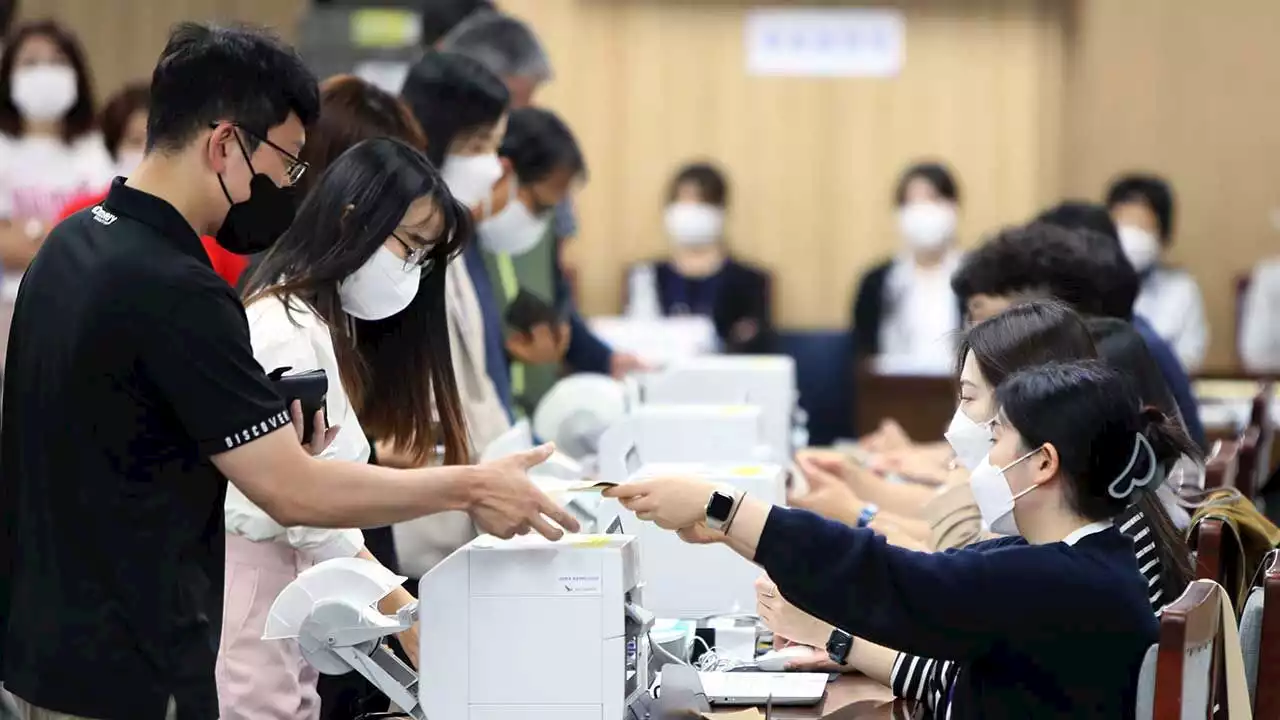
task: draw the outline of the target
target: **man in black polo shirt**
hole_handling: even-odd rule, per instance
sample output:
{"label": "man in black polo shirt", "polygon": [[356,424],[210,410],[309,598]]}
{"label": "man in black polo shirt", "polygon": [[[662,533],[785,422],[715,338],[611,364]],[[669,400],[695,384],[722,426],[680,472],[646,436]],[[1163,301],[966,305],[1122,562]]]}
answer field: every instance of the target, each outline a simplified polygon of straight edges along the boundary
{"label": "man in black polo shirt", "polygon": [[299,445],[297,408],[293,418],[252,356],[245,314],[233,292],[214,272],[198,237],[207,232],[236,253],[264,249],[290,222],[293,205],[286,188],[307,168],[296,159],[319,105],[316,82],[293,51],[260,33],[187,24],[175,29],[152,76],[147,157],[126,183],[118,178],[103,204],[77,214],[53,229],[20,288],[11,337],[0,440],[0,612],[4,681],[32,718],[54,712],[104,720],[158,720],[174,707],[180,720],[212,720],[219,713],[213,672],[222,616],[224,498],[228,479],[283,526],[358,527],[385,525],[445,510],[467,510],[483,529],[504,536],[534,530],[553,538],[578,524],[530,483],[524,470],[548,457],[548,447],[481,466],[401,470],[315,459]]}

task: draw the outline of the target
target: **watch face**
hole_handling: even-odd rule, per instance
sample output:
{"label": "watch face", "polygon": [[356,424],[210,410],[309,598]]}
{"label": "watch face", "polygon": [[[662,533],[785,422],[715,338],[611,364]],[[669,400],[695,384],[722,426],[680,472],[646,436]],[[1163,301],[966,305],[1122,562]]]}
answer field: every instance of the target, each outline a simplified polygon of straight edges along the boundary
{"label": "watch face", "polygon": [[727,521],[733,506],[734,501],[732,497],[718,491],[713,493],[707,507],[706,513],[708,517],[721,522]]}

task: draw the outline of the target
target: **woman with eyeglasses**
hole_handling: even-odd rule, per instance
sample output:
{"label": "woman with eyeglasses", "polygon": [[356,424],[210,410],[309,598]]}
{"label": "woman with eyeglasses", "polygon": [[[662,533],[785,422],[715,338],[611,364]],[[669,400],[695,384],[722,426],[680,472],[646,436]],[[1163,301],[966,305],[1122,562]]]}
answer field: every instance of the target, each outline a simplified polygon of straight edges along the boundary
{"label": "woman with eyeglasses", "polygon": [[[371,448],[365,431],[430,456],[443,443],[446,461],[465,462],[467,444],[449,358],[444,309],[444,268],[473,234],[469,210],[453,199],[440,176],[419,150],[393,138],[374,138],[356,144],[336,159],[310,190],[289,230],[274,245],[245,284],[246,309],[255,356],[267,371],[285,367],[298,371],[323,369],[328,377],[327,411],[330,441],[321,456],[367,462]],[[280,527],[232,488],[228,488],[226,604],[217,678],[223,720],[314,720],[320,713],[316,671],[304,661],[295,641],[262,641],[267,614],[277,594],[305,568],[327,559],[357,556],[374,562],[360,531]],[[399,399],[395,407],[370,414],[374,373],[381,388],[393,387]],[[395,339],[368,337],[369,322],[409,318],[394,326]],[[379,341],[403,347],[398,367],[389,367],[377,358]],[[414,598],[400,587],[379,604],[384,613],[393,613]],[[399,638],[411,660],[417,661],[416,629]],[[420,408],[438,407],[438,422]]]}

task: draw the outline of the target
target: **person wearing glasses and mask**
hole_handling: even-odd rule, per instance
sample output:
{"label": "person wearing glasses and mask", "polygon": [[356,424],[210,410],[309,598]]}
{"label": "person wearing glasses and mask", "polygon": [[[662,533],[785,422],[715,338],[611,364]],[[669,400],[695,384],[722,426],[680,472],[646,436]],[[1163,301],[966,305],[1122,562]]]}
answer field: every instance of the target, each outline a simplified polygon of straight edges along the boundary
{"label": "person wearing glasses and mask", "polygon": [[[559,116],[546,109],[527,107],[510,112],[507,130],[498,154],[512,171],[503,208],[480,221],[478,235],[503,321],[507,323],[505,347],[511,361],[509,369],[512,394],[518,412],[531,413],[541,395],[560,376],[560,365],[572,340],[570,308],[560,301],[555,279],[559,274],[557,248],[550,231],[556,207],[567,200],[586,178],[586,164],[574,134]],[[517,302],[540,309],[535,321],[523,328],[513,323],[511,309]]]}
{"label": "person wearing glasses and mask", "polygon": [[670,185],[663,219],[671,254],[666,261],[639,264],[631,269],[626,314],[640,316],[700,315],[712,320],[725,352],[766,354],[773,350],[771,287],[769,274],[729,255],[724,229],[729,190],[727,180],[719,169],[709,163],[692,163],[681,168]]}
{"label": "person wearing glasses and mask", "polygon": [[[210,233],[224,248],[247,252],[269,247],[294,220],[292,184],[306,168],[296,159],[319,112],[318,84],[294,51],[261,31],[186,23],[175,27],[152,74],[147,155],[127,180],[116,180],[102,204],[76,214],[54,227],[17,295],[0,429],[0,519],[0,603],[2,679],[28,716],[158,720],[172,712],[185,720],[212,720],[220,715],[215,668],[220,631],[243,620],[224,616],[225,502],[228,482],[281,527],[371,528],[449,510],[467,510],[482,529],[503,537],[534,530],[555,539],[579,524],[529,482],[526,469],[550,456],[550,447],[488,464],[396,469],[316,456],[328,437],[321,412],[309,419],[316,440],[303,447],[301,405],[286,401],[255,359],[244,308],[232,288],[214,273],[198,236]],[[375,284],[385,292],[394,273]]]}
{"label": "person wearing glasses and mask", "polygon": [[954,351],[952,336],[961,326],[962,308],[949,282],[961,259],[955,247],[960,190],[951,170],[943,164],[930,162],[910,166],[899,179],[894,196],[897,212],[897,226],[902,248],[897,257],[872,268],[861,278],[854,299],[852,336],[857,357],[871,362],[874,369],[945,374],[949,371]]}

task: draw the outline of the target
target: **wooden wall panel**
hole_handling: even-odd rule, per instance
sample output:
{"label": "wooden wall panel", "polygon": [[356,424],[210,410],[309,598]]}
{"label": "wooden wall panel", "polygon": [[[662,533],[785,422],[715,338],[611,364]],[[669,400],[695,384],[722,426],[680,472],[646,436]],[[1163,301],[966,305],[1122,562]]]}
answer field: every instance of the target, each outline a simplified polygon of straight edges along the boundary
{"label": "wooden wall panel", "polygon": [[564,114],[585,146],[592,177],[580,196],[581,236],[574,250],[584,307],[593,313],[618,310],[620,276],[628,263],[663,251],[660,217],[666,183],[682,161],[708,157],[728,169],[734,197],[728,226],[735,250],[776,270],[779,319],[788,326],[844,326],[853,285],[861,270],[895,251],[890,195],[897,173],[913,158],[940,157],[956,166],[966,196],[962,226],[963,241],[970,243],[995,226],[1019,220],[1059,194],[1064,4],[1053,0],[880,1],[903,8],[908,19],[906,65],[900,77],[889,79],[757,78],[745,74],[744,17],[752,3],[744,0],[503,0],[502,7],[532,22],[548,44],[557,75],[538,100]]}
{"label": "wooden wall panel", "polygon": [[171,25],[182,20],[244,21],[273,28],[287,40],[293,37],[301,14],[309,4],[309,0],[20,0],[20,19],[54,18],[69,25],[79,35],[91,60],[97,95],[100,101],[128,81],[148,78],[162,49]]}
{"label": "wooden wall panel", "polygon": [[1097,197],[1114,174],[1130,168],[1147,168],[1169,176],[1180,201],[1173,258],[1195,274],[1204,293],[1213,335],[1208,367],[1223,368],[1234,366],[1235,330],[1235,277],[1261,258],[1279,253],[1276,210],[1280,205],[1280,98],[1274,89],[1280,86],[1280,4],[1270,0],[1219,0],[1211,4],[1191,0],[1078,0],[1077,15],[1072,22],[1067,90],[1067,190],[1080,195]]}

